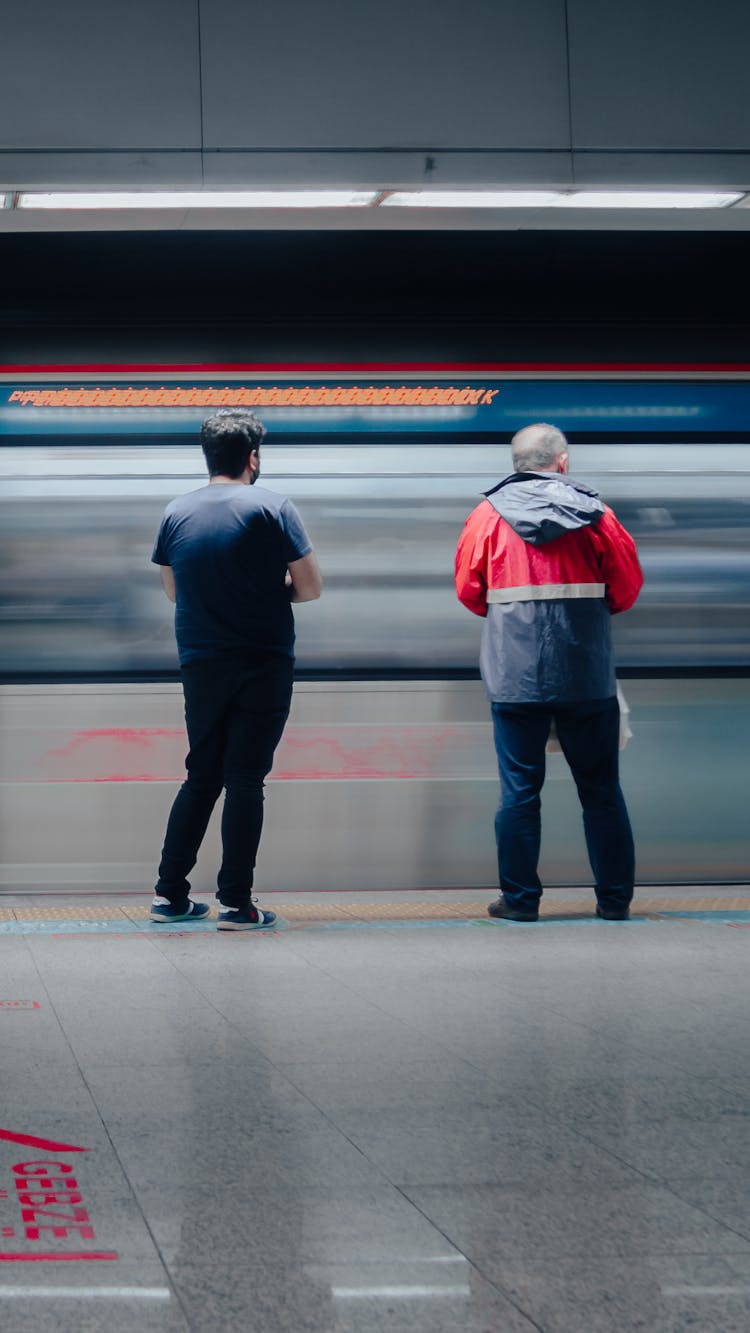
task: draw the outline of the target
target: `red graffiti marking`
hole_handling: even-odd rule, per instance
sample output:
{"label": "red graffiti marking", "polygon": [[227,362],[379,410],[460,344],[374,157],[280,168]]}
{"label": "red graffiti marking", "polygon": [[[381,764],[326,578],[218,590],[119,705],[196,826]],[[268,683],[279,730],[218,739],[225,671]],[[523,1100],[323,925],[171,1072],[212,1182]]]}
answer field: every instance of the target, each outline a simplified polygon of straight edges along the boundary
{"label": "red graffiti marking", "polygon": [[[473,737],[457,725],[390,725],[290,726],[282,742],[270,781],[434,780],[474,774],[476,764]],[[181,782],[184,776],[176,742],[186,742],[182,728],[156,727],[131,728],[119,727],[81,730],[73,734],[62,747],[49,751],[42,761],[43,772],[33,771],[20,777],[21,781],[82,782]]]}
{"label": "red graffiti marking", "polygon": [[41,1007],[40,1002],[36,1001],[20,1000],[0,1000],[0,1011],[13,1012],[27,1012],[40,1009]]}
{"label": "red graffiti marking", "polygon": [[50,781],[61,781],[67,783],[106,783],[147,782],[161,782],[176,783],[184,781],[185,773],[178,775],[174,773],[163,775],[145,773],[143,774],[116,774],[87,777],[69,777],[62,779],[50,779]]}
{"label": "red graffiti marking", "polygon": [[[71,783],[90,782],[180,782],[184,780],[184,771],[177,771],[177,764],[171,771],[163,772],[165,766],[171,767],[172,760],[159,751],[159,746],[177,740],[186,745],[184,728],[154,727],[113,727],[84,729],[74,733],[64,745],[46,752],[45,762],[51,763],[52,770],[43,780]],[[85,764],[85,771],[71,772],[60,765],[60,761],[69,761],[73,765]],[[105,765],[116,764],[114,771],[102,770]],[[31,781],[38,780],[34,773],[22,780]],[[151,765],[150,770],[142,771],[141,765]],[[133,771],[130,767],[131,763],[139,766]],[[59,775],[54,771],[63,768]]]}
{"label": "red graffiti marking", "polygon": [[291,764],[278,767],[272,775],[276,780],[289,780],[302,778],[335,780],[359,778],[373,779],[433,777],[449,762],[455,745],[463,739],[462,728],[448,726],[439,728],[386,726],[378,729],[377,737],[370,743],[358,744],[347,738],[321,732],[308,735],[291,728],[283,744],[282,759],[292,760]]}
{"label": "red graffiti marking", "polygon": [[0,1129],[0,1140],[31,1147],[50,1152],[90,1152],[88,1148],[61,1143],[38,1137]]}
{"label": "red graffiti marking", "polygon": [[93,741],[106,740],[115,740],[142,748],[149,748],[151,741],[156,737],[164,737],[185,736],[184,729],[180,728],[122,728],[87,729],[77,732],[66,745],[59,749],[50,751],[49,755],[65,757]]}

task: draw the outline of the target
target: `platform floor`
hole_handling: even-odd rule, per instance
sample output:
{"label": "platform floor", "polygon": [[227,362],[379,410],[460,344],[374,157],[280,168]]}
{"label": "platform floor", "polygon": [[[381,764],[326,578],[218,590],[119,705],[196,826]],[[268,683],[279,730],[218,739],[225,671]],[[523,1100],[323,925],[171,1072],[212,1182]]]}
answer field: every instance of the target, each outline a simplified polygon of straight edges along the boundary
{"label": "platform floor", "polygon": [[185,1333],[616,1333],[746,1333],[750,1325],[750,1041],[748,1037],[750,889],[642,889],[632,923],[601,923],[591,916],[592,898],[581,889],[551,892],[539,925],[496,924],[483,915],[489,894],[274,896],[263,900],[280,913],[280,928],[266,934],[221,935],[208,923],[150,927],[143,897],[0,897],[0,1327],[4,1333]]}

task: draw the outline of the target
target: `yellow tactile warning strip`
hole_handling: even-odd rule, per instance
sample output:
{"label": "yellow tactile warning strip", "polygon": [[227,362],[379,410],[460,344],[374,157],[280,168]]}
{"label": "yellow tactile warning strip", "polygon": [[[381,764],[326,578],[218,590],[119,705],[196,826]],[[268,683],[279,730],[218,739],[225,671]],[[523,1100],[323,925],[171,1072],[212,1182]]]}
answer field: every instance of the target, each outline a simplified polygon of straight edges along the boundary
{"label": "yellow tactile warning strip", "polygon": [[3,919],[28,921],[47,920],[118,920],[130,913],[116,905],[100,905],[91,906],[51,906],[16,907],[12,909],[2,909],[9,914]]}
{"label": "yellow tactile warning strip", "polygon": [[[485,917],[491,893],[485,899],[470,902],[453,900],[439,901],[361,901],[348,903],[317,901],[275,904],[273,895],[266,896],[266,905],[286,920],[306,922],[339,920],[345,921],[473,919]],[[115,905],[96,905],[0,907],[0,921],[92,921],[143,920],[149,917],[149,904]],[[630,913],[634,916],[655,916],[665,912],[705,912],[750,911],[750,894],[734,897],[637,898]],[[556,900],[553,895],[542,900],[541,913],[542,917],[563,918],[594,914],[595,902],[593,893],[585,898]]]}
{"label": "yellow tactile warning strip", "polygon": [[[290,920],[354,919],[359,920],[409,920],[470,919],[486,917],[490,896],[483,900],[468,902],[455,901],[397,902],[378,901],[347,904],[302,903],[275,906],[271,898],[266,900],[269,906],[274,906],[277,914]],[[669,911],[733,911],[750,910],[750,895],[743,898],[720,898],[637,899],[631,911],[633,916],[647,916]],[[589,898],[577,900],[542,900],[541,915],[546,917],[591,916],[595,909],[595,900],[593,892]]]}

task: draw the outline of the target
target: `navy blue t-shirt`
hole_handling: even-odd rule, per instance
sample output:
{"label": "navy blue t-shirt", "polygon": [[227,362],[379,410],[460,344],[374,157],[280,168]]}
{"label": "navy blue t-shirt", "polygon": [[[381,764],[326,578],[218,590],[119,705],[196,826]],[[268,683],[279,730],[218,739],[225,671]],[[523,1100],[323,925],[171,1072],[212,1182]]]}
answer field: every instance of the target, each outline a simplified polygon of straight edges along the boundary
{"label": "navy blue t-shirt", "polygon": [[172,500],[164,513],[152,556],[153,563],[172,566],[177,593],[175,627],[180,663],[212,657],[252,657],[262,652],[293,656],[294,620],[285,579],[288,564],[305,556],[313,549],[297,510],[290,500],[258,485],[237,484],[212,484]]}

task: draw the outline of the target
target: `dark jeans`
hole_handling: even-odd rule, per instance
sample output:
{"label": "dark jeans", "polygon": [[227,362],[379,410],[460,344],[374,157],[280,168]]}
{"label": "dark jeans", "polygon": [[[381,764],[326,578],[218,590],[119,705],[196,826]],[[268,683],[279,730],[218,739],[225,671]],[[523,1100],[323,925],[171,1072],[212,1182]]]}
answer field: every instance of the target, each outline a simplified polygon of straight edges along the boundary
{"label": "dark jeans", "polygon": [[274,752],[282,734],[291,703],[293,662],[275,655],[249,663],[231,659],[210,659],[191,662],[181,668],[190,751],[186,761],[187,779],[176,796],[168,822],[155,891],[181,909],[185,907],[190,886],[186,877],[194,865],[214,806],[222,789],[226,788],[221,827],[223,858],[218,877],[218,898],[226,907],[244,909],[249,905],[257,851],[262,830],[264,779],[272,767]]}
{"label": "dark jeans", "polygon": [[577,703],[519,704],[492,703],[494,731],[503,798],[495,819],[500,887],[510,905],[535,910],[543,889],[537,872],[541,834],[540,794],[545,774],[545,749],[552,717],[555,721],[560,744],[575,781],[582,807],[585,836],[599,904],[605,908],[622,909],[632,900],[634,881],[634,847],[631,827],[619,781],[619,707],[616,697]]}

